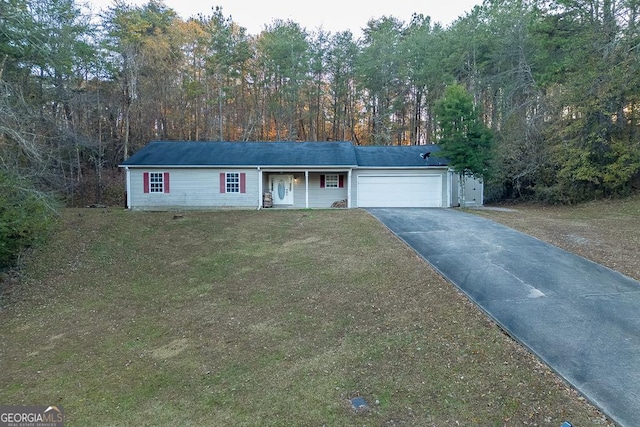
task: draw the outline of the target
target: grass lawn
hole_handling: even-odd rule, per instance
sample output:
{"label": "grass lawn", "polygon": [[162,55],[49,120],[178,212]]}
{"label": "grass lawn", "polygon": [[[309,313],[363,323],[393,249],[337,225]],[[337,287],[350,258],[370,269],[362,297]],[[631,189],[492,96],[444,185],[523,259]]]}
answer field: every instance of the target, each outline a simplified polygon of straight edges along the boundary
{"label": "grass lawn", "polygon": [[[189,212],[176,219],[173,214],[66,209],[61,228],[49,244],[32,255],[25,268],[23,284],[6,292],[0,303],[0,405],[63,405],[68,426],[268,426],[558,426],[567,419],[577,426],[611,425],[600,413],[494,325],[459,292],[365,212],[358,210],[288,210]],[[370,404],[367,410],[353,411],[349,399],[360,395]]]}

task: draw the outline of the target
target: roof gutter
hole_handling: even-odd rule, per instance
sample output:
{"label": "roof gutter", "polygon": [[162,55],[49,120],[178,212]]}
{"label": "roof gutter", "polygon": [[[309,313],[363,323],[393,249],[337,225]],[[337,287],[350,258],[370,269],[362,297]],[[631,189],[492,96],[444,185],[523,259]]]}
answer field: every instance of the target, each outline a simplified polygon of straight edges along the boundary
{"label": "roof gutter", "polygon": [[359,166],[355,169],[364,170],[368,169],[375,170],[383,169],[388,170],[398,170],[419,169],[445,168],[448,169],[448,165],[423,165],[417,166],[419,165],[411,166],[413,165],[401,166],[386,166],[383,165],[379,166]]}
{"label": "roof gutter", "polygon": [[229,168],[242,169],[259,169],[270,170],[272,169],[297,171],[307,169],[316,169],[325,171],[330,169],[337,170],[344,170],[350,168],[358,168],[358,165],[337,165],[333,164],[329,165],[261,165],[225,165],[221,164],[211,165],[168,165],[140,164],[136,165],[132,164],[130,165],[118,165],[118,167],[127,168],[144,168],[165,169],[170,168],[193,169]]}

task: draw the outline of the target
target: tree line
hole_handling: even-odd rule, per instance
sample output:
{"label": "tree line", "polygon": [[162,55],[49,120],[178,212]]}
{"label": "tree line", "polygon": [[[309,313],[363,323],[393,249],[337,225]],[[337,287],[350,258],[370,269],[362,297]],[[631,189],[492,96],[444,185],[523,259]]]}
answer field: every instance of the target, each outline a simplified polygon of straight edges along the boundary
{"label": "tree line", "polygon": [[57,193],[67,204],[122,203],[123,183],[117,165],[150,140],[265,141],[349,141],[364,145],[427,144],[440,142],[445,128],[436,114],[448,87],[459,85],[468,93],[484,125],[493,131],[491,174],[487,177],[488,199],[534,199],[552,202],[574,202],[592,198],[629,194],[640,187],[640,145],[638,135],[640,84],[640,3],[634,0],[487,0],[446,27],[419,13],[406,22],[386,15],[369,21],[359,37],[348,31],[336,33],[304,28],[291,20],[275,20],[254,36],[217,6],[210,13],[184,20],[159,0],[136,7],[119,0],[102,11],[91,13],[74,0],[5,0],[0,3],[0,145],[0,166],[4,175],[30,183],[35,189]]}

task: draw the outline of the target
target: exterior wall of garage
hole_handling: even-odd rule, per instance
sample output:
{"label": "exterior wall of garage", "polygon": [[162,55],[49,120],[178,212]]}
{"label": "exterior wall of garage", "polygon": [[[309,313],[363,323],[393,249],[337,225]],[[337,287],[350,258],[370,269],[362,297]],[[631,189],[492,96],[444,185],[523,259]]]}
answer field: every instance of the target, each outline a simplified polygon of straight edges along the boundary
{"label": "exterior wall of garage", "polygon": [[441,207],[448,207],[450,202],[449,199],[449,185],[448,172],[446,168],[397,169],[379,168],[374,169],[354,169],[351,182],[352,198],[352,207],[358,207],[358,185],[359,177],[367,177],[378,176],[391,177],[414,176],[418,175],[427,176],[433,176],[437,175],[441,177],[441,187],[439,190],[441,197]]}

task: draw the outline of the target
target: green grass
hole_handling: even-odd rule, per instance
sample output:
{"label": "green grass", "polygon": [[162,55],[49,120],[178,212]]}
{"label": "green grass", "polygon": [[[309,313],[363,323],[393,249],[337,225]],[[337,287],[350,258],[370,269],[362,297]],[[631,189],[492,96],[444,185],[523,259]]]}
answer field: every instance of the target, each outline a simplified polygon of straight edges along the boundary
{"label": "green grass", "polygon": [[[185,426],[398,425],[426,426],[475,425],[559,425],[566,419],[579,426],[607,425],[601,414],[507,336],[423,261],[364,211],[354,210],[188,212],[174,221],[173,214],[90,210],[66,210],[63,226],[50,243],[31,257],[22,286],[4,295],[0,312],[0,403],[18,405],[63,405],[69,426],[148,426],[177,424]],[[348,399],[362,395],[370,404],[369,411],[355,413]]]}

